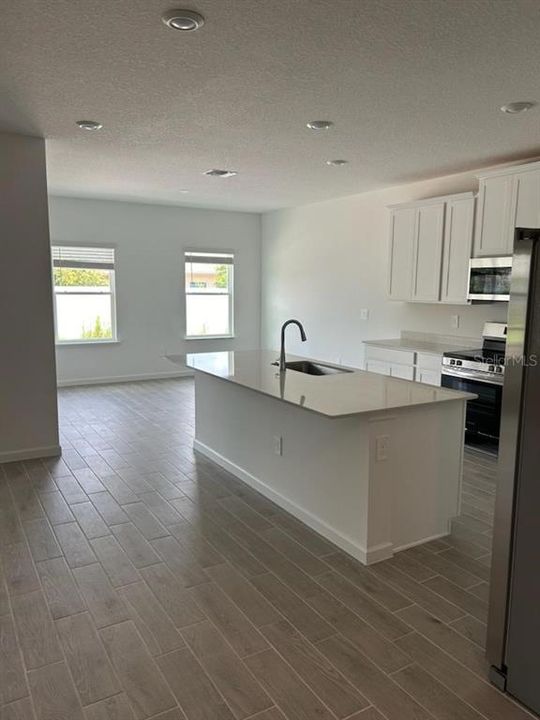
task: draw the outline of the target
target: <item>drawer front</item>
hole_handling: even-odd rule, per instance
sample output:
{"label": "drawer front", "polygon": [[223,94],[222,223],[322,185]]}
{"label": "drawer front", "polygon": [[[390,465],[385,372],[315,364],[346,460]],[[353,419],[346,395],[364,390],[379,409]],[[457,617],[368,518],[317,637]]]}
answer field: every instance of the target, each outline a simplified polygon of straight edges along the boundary
{"label": "drawer front", "polygon": [[368,359],[365,368],[367,372],[369,372],[386,375],[390,375],[390,364],[386,362],[381,361],[374,359]]}
{"label": "drawer front", "polygon": [[414,367],[405,365],[397,364],[391,364],[390,369],[390,375],[393,377],[410,380],[414,380]]}
{"label": "drawer front", "polygon": [[366,346],[366,360],[378,360],[382,362],[394,363],[406,365],[415,365],[415,353],[411,351],[401,350],[397,350],[374,346]]}
{"label": "drawer front", "polygon": [[442,374],[440,370],[431,370],[427,369],[417,368],[415,377],[416,381],[425,384],[436,386],[441,386],[441,382]]}
{"label": "drawer front", "polygon": [[416,358],[416,366],[419,368],[432,370],[441,371],[442,361],[442,356],[426,353],[417,353]]}

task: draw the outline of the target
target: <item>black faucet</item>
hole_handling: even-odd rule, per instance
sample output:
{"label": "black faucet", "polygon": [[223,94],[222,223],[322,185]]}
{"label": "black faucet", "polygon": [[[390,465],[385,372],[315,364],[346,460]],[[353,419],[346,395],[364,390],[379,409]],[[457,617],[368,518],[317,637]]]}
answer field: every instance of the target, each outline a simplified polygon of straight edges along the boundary
{"label": "black faucet", "polygon": [[299,329],[302,342],[305,342],[307,338],[304,329],[302,325],[298,320],[294,319],[290,319],[283,324],[281,330],[281,346],[279,364],[279,371],[284,373],[286,369],[285,346],[285,330],[288,325],[293,324],[297,325]]}

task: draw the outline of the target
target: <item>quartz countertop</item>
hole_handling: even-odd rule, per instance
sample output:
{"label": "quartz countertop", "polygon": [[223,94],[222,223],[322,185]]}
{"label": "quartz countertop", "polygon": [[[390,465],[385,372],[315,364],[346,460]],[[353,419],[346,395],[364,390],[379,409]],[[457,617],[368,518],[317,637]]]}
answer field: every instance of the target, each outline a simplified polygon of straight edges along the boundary
{"label": "quartz countertop", "polygon": [[[434,342],[423,340],[417,340],[409,338],[393,338],[395,339],[366,340],[362,342],[366,345],[390,349],[403,350],[430,354],[441,355],[446,352],[459,351],[467,348],[471,345],[465,342],[461,345],[455,344],[448,344],[434,341]],[[481,346],[481,341],[478,342],[477,347]]]}
{"label": "quartz countertop", "polygon": [[[253,351],[228,351],[165,356],[173,363],[184,365],[198,371],[253,390],[274,398],[329,417],[335,418],[452,401],[461,401],[475,398],[473,394],[455,391],[354,369],[350,372],[321,376],[313,376],[289,369],[282,374],[274,364],[280,354],[276,351],[257,350]],[[287,361],[310,359],[287,354]],[[335,364],[319,361],[323,364],[338,368]]]}

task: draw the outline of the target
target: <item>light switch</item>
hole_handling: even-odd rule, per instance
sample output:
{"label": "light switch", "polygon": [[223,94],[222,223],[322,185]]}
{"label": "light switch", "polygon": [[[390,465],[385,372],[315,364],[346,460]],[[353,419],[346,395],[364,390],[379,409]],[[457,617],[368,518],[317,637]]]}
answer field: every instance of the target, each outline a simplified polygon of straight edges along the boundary
{"label": "light switch", "polygon": [[367,308],[364,308],[360,309],[360,319],[363,320],[368,320],[369,318],[369,309]]}

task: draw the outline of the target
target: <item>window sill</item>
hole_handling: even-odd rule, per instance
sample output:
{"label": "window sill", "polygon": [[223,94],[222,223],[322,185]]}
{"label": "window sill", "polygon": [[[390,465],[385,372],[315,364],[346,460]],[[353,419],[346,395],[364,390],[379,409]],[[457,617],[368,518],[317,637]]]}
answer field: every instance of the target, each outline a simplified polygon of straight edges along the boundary
{"label": "window sill", "polygon": [[80,347],[102,345],[111,345],[120,344],[122,340],[115,339],[113,340],[97,340],[75,341],[56,341],[55,343],[56,347]]}
{"label": "window sill", "polygon": [[209,336],[211,335],[199,336],[184,336],[184,340],[205,340],[228,339],[234,339],[236,335],[232,334],[226,335],[215,335]]}

